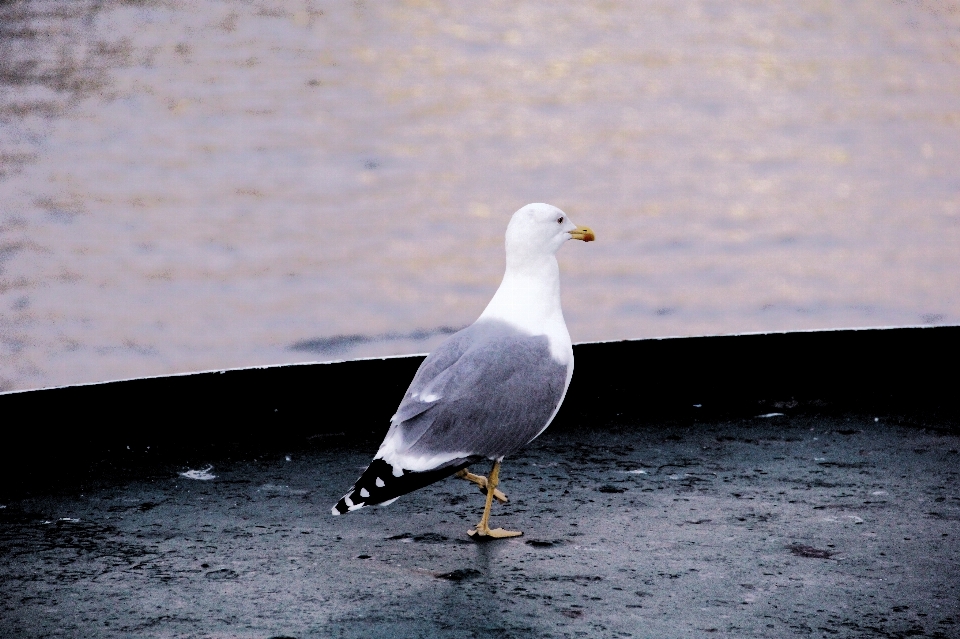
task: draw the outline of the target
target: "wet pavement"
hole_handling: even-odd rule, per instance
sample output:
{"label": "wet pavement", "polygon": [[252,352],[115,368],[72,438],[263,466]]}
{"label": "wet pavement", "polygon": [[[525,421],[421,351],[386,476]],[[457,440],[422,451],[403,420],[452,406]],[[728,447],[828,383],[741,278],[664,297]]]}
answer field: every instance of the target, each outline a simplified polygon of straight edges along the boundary
{"label": "wet pavement", "polygon": [[315,438],[309,450],[201,465],[157,467],[135,478],[103,478],[69,490],[4,500],[0,513],[0,635],[7,637],[577,637],[826,636],[853,637],[960,636],[960,491],[958,487],[960,436],[954,423],[909,423],[885,415],[776,415],[726,421],[615,425],[603,428],[548,432],[525,452],[505,463],[502,487],[512,502],[494,509],[494,524],[525,530],[524,537],[477,545],[464,534],[479,516],[483,498],[471,485],[450,478],[389,505],[333,518],[328,509],[360,472],[379,442],[349,441],[337,435]]}

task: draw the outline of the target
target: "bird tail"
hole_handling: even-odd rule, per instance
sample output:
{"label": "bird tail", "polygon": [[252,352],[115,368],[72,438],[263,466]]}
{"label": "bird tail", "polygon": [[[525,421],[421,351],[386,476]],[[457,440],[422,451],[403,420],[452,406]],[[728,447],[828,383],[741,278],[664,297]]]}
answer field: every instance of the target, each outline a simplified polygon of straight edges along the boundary
{"label": "bird tail", "polygon": [[402,473],[398,476],[394,474],[394,467],[381,459],[374,459],[354,485],[333,507],[331,511],[333,515],[338,515],[367,506],[391,503],[399,497],[449,476],[466,467],[474,460],[470,458],[451,460],[436,469],[420,472],[398,469]]}

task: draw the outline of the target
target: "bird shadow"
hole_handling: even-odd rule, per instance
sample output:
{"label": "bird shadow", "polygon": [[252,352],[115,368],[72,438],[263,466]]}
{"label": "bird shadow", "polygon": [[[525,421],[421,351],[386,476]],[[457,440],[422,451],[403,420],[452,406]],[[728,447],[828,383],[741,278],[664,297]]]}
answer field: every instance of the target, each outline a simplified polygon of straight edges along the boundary
{"label": "bird shadow", "polygon": [[456,545],[466,550],[467,545],[461,540],[451,540],[431,546],[442,556],[434,558],[435,564],[442,567],[415,582],[407,581],[389,587],[384,583],[378,584],[376,596],[336,618],[330,619],[330,625],[324,630],[334,636],[397,639],[403,637],[465,638],[539,636],[544,633],[528,601],[516,598],[506,590],[504,574],[511,566],[504,542],[478,543],[469,542],[469,552],[452,552]]}

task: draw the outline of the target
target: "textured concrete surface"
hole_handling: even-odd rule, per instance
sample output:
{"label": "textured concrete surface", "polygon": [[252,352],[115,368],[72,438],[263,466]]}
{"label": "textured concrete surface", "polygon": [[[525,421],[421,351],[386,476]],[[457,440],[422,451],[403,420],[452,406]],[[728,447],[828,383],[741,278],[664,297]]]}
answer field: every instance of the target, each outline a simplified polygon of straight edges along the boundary
{"label": "textured concrete surface", "polygon": [[258,459],[215,462],[209,481],[179,476],[188,468],[157,468],[148,478],[105,480],[55,494],[4,501],[0,514],[0,636],[7,637],[619,637],[778,637],[960,637],[960,490],[957,486],[960,437],[950,423],[901,425],[884,416],[819,417],[787,415],[714,423],[606,427],[591,432],[548,432],[523,454],[505,463],[502,486],[512,503],[495,508],[495,524],[525,530],[522,538],[479,544],[469,541],[464,532],[479,516],[483,498],[470,484],[450,479],[384,507],[332,518],[328,510],[369,459],[378,442],[349,442],[335,436],[314,439],[314,449]]}

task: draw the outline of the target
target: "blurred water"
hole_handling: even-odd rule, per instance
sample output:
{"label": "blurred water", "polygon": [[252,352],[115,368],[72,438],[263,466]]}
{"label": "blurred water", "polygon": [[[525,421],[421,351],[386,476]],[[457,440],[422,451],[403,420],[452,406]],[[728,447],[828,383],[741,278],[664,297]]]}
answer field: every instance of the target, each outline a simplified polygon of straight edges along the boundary
{"label": "blurred water", "polygon": [[550,201],[597,231],[598,241],[561,250],[565,312],[573,341],[835,327],[958,323],[960,314],[960,7],[957,2],[488,2],[168,2],[6,2],[0,10],[0,389],[14,389],[213,368],[427,351],[482,310],[502,273],[502,235],[510,213],[530,201]]}

